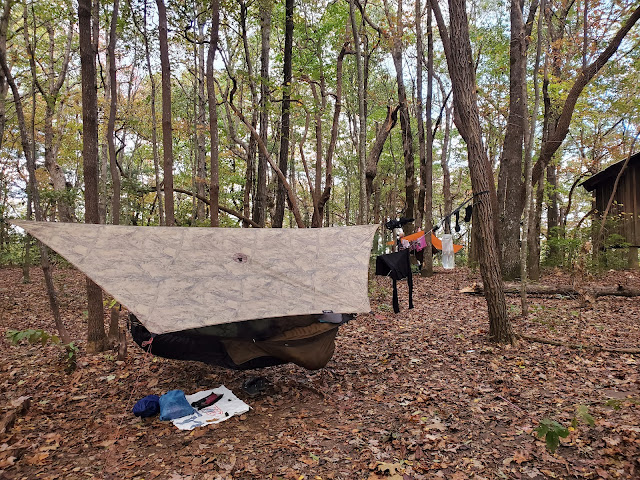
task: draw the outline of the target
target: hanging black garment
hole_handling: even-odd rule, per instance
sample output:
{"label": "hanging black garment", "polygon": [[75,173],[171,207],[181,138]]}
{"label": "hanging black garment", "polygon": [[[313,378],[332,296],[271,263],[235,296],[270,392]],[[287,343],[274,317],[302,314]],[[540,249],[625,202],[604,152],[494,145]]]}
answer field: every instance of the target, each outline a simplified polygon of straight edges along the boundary
{"label": "hanging black garment", "polygon": [[387,276],[391,276],[393,283],[393,305],[394,313],[400,313],[397,289],[397,281],[407,278],[409,293],[409,309],[413,309],[413,302],[412,295],[413,285],[411,268],[409,254],[409,249],[389,254],[379,255],[376,260],[376,275]]}
{"label": "hanging black garment", "polygon": [[465,214],[464,221],[467,223],[471,221],[472,217],[472,212],[473,208],[472,205],[468,205],[465,209]]}
{"label": "hanging black garment", "polygon": [[460,232],[461,226],[460,228],[459,222],[459,218],[460,214],[459,210],[456,210],[455,213],[455,230],[456,232]]}

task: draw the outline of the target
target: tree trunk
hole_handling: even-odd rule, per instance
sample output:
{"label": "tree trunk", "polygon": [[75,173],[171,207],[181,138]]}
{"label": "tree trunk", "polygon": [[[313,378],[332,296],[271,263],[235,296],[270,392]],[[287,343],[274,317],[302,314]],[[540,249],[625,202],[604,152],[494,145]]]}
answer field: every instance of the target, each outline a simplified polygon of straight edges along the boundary
{"label": "tree trunk", "polygon": [[[120,174],[117,164],[115,144],[115,121],[116,117],[118,93],[116,71],[115,52],[115,48],[117,40],[117,26],[118,20],[119,0],[114,0],[112,14],[110,29],[109,41],[107,54],[109,63],[108,67],[109,77],[110,97],[109,116],[107,130],[107,139],[109,151],[110,170],[111,174],[113,191],[112,198],[112,222],[115,226],[120,224],[120,215],[121,203],[120,199],[121,189]],[[118,307],[114,305],[111,309],[110,325],[108,335],[109,343],[112,345],[118,341],[119,329],[119,314]]]}
{"label": "tree trunk", "polygon": [[[445,107],[445,124],[443,141],[441,153],[441,162],[443,173],[443,193],[444,209],[445,215],[449,215],[453,208],[452,206],[451,185],[450,171],[448,163],[448,159],[451,125],[451,107]],[[451,233],[450,217],[446,217],[444,224],[444,231],[447,235]]]}
{"label": "tree trunk", "polygon": [[524,124],[527,113],[524,95],[525,91],[526,75],[527,47],[523,14],[523,0],[511,0],[510,13],[511,22],[510,59],[510,73],[509,112],[500,165],[498,188],[498,195],[500,230],[500,249],[503,278],[508,279],[514,279],[520,275],[519,253],[520,249],[520,220],[524,205],[522,173],[524,138]]}
{"label": "tree trunk", "polygon": [[[533,206],[532,205],[532,198],[533,182],[531,177],[533,165],[533,160],[532,162],[534,137],[536,129],[536,123],[540,100],[540,93],[538,83],[538,76],[542,47],[542,35],[538,34],[535,60],[533,74],[534,95],[535,99],[529,129],[524,126],[525,170],[525,188],[524,217],[521,240],[520,253],[520,266],[522,287],[521,290],[521,305],[522,315],[526,318],[528,314],[528,307],[526,286],[528,279],[528,256],[529,250],[528,246]],[[538,20],[538,32],[542,32],[542,22],[545,0],[542,0],[541,11]],[[526,104],[527,95],[526,84],[523,83],[523,97]]]}
{"label": "tree trunk", "polygon": [[[94,48],[92,33],[92,22],[94,28],[98,18],[92,18],[91,0],[79,0],[78,7],[82,87],[83,135],[83,158],[85,209],[85,223],[99,223],[98,194],[98,135],[97,112],[97,94],[95,61],[97,52]],[[102,291],[99,286],[87,277],[86,284],[88,303],[88,326],[87,349],[88,353],[96,353],[102,351],[105,347],[105,336]]]}
{"label": "tree trunk", "polygon": [[[248,4],[244,1],[240,1],[240,19],[245,59],[245,65],[247,69],[252,99],[252,106],[251,125],[257,129],[260,109],[260,99],[255,78],[254,65],[254,61],[251,56],[251,50],[249,44],[247,23],[248,9]],[[245,218],[251,218],[251,199],[255,202],[256,196],[254,188],[255,171],[257,148],[257,143],[253,136],[250,136],[246,152],[245,184],[243,198],[243,214]],[[249,222],[243,221],[243,227],[246,228],[250,226]]]}
{"label": "tree trunk", "polygon": [[[343,62],[346,51],[346,43],[339,52],[336,64],[336,83],[335,102],[333,119],[331,129],[331,134],[324,160],[325,166],[325,184],[323,189],[321,182],[322,172],[322,154],[317,155],[316,180],[316,184],[312,191],[314,206],[314,210],[311,224],[312,228],[318,228],[322,227],[323,216],[325,207],[330,197],[333,184],[333,156],[335,152],[337,142],[340,116],[342,105]],[[322,143],[318,138],[322,133],[320,115],[316,121],[317,152],[321,152],[322,147]],[[323,99],[322,101],[323,109],[326,105],[327,92],[322,92]]]}
{"label": "tree trunk", "polygon": [[113,225],[120,225],[120,215],[121,203],[120,198],[121,188],[120,175],[117,164],[115,142],[115,122],[117,109],[118,89],[116,73],[115,50],[117,39],[117,26],[118,20],[119,0],[114,0],[110,29],[109,40],[107,51],[110,101],[107,131],[107,141],[109,153],[109,160],[113,191],[112,196],[112,210],[111,215]]}
{"label": "tree trunk", "polygon": [[[209,71],[205,71],[204,40],[204,22],[197,20],[198,24],[198,39],[202,41],[198,44],[197,55],[197,67],[196,71],[197,91],[197,117],[196,122],[197,126],[196,143],[196,192],[203,196],[206,196],[206,186],[207,182],[205,137],[204,133],[206,126],[206,109],[208,98],[208,91],[205,98],[205,77]],[[206,218],[205,203],[198,199],[196,211],[196,218],[201,221]],[[213,145],[211,145],[210,152],[214,152]],[[216,132],[217,130],[217,112],[216,114]],[[216,142],[216,156],[217,154],[218,146]]]}
{"label": "tree trunk", "polygon": [[219,148],[218,125],[217,104],[213,71],[213,67],[218,41],[219,19],[219,13],[220,5],[219,0],[211,0],[212,20],[211,34],[208,54],[207,59],[207,68],[206,72],[209,109],[209,125],[211,141],[211,180],[210,184],[211,226],[215,227],[219,226],[219,215],[218,211],[219,201],[219,159],[218,152]]}
{"label": "tree trunk", "polygon": [[[269,100],[269,66],[270,44],[271,22],[272,10],[273,6],[270,1],[260,2],[261,46],[260,89],[260,98],[259,117],[260,137],[265,145],[267,144],[268,134],[268,111],[267,111]],[[256,189],[256,197],[254,202],[253,215],[253,220],[262,227],[265,226],[266,218],[267,190],[267,159],[259,150]]]}
{"label": "tree trunk", "polygon": [[529,230],[528,251],[528,262],[529,277],[535,281],[539,280],[541,274],[540,269],[540,241],[541,229],[542,209],[544,193],[544,180],[537,181],[532,178],[532,183],[537,185],[535,203],[531,206],[533,207],[532,216],[533,221],[531,222]]}
{"label": "tree trunk", "polygon": [[[420,179],[416,212],[415,218],[416,229],[421,229],[423,226],[423,218],[425,214],[425,200],[427,188],[426,171],[427,167],[426,152],[425,130],[423,112],[423,74],[424,52],[422,28],[422,9],[420,0],[415,0],[415,10],[414,14],[415,20],[416,42],[416,99],[415,97],[418,137],[419,167],[419,177]],[[427,113],[427,122],[431,122],[430,112]]]}
{"label": "tree trunk", "polygon": [[[285,37],[284,52],[283,75],[283,88],[282,103],[280,149],[278,166],[284,177],[287,178],[287,173],[290,133],[290,114],[292,74],[293,34],[294,24],[293,20],[294,10],[294,0],[286,0],[285,5]],[[276,207],[274,217],[272,220],[272,227],[277,228],[282,228],[284,217],[286,192],[283,179],[278,178],[278,184],[276,198]]]}
{"label": "tree trunk", "polygon": [[359,127],[358,134],[358,161],[359,182],[360,188],[359,197],[358,224],[368,224],[369,208],[368,198],[366,190],[367,180],[366,137],[366,115],[363,66],[359,28],[355,13],[355,0],[349,0],[349,10],[355,55],[356,59],[357,85],[358,113]]}
{"label": "tree trunk", "polygon": [[[424,226],[425,232],[431,232],[433,225],[433,196],[432,192],[433,176],[433,131],[431,115],[432,115],[433,85],[434,72],[433,57],[434,56],[433,45],[432,12],[430,5],[427,10],[427,83],[426,116],[426,142],[425,146],[426,150],[424,183],[426,187],[425,192],[424,215]],[[433,255],[424,255],[421,276],[429,276],[433,274]],[[425,251],[429,253],[432,249],[431,240],[431,234],[425,235],[426,244]]]}
{"label": "tree trunk", "polygon": [[551,266],[561,266],[562,260],[559,245],[560,232],[559,231],[559,216],[558,184],[557,177],[557,165],[553,163],[548,165],[546,170],[547,176],[547,183],[549,188],[547,214],[547,234],[548,256],[547,260]]}
{"label": "tree trunk", "polygon": [[[164,213],[164,203],[162,189],[159,172],[159,163],[157,143],[157,121],[155,101],[156,99],[156,84],[151,65],[150,58],[149,41],[147,29],[147,2],[145,0],[143,11],[143,24],[142,33],[145,50],[145,58],[151,86],[151,98],[150,102],[151,108],[151,135],[156,193],[156,197],[158,201],[159,223],[161,226],[165,224]],[[135,22],[136,17],[134,13],[132,16]]]}
{"label": "tree trunk", "polygon": [[367,192],[367,196],[370,198],[375,189],[373,184],[377,174],[377,166],[386,141],[391,131],[395,126],[397,122],[397,115],[399,108],[399,104],[395,108],[387,107],[387,115],[385,120],[377,130],[376,134],[376,138],[367,156],[367,167],[366,172],[367,182],[366,186]]}
{"label": "tree trunk", "polygon": [[171,104],[171,77],[169,59],[167,33],[167,22],[166,9],[164,4],[164,0],[156,0],[158,11],[160,52],[162,83],[162,122],[164,169],[164,185],[166,226],[175,226],[174,208],[173,177],[172,125]]}
{"label": "tree trunk", "polygon": [[477,212],[477,221],[474,227],[478,228],[482,241],[479,250],[480,271],[485,287],[485,297],[487,302],[489,321],[489,339],[498,342],[513,342],[513,335],[510,321],[507,314],[505,298],[503,291],[498,249],[496,239],[495,213],[497,208],[497,198],[490,164],[482,143],[482,135],[478,110],[474,64],[472,57],[466,10],[466,2],[462,0],[449,0],[449,8],[451,23],[451,31],[449,36],[437,2],[431,0],[443,43],[453,89],[456,124],[468,147],[468,158],[473,192],[476,196],[474,203],[474,212]]}
{"label": "tree trunk", "polygon": [[[402,46],[403,28],[403,5],[402,0],[398,0],[396,19],[397,25],[392,40],[392,57],[396,73],[396,77],[400,118],[400,122],[402,134],[403,152],[405,167],[405,208],[403,215],[407,218],[414,218],[415,214],[415,170],[414,161],[413,138],[411,130],[409,109],[405,86],[402,60],[403,50]],[[408,224],[405,228],[408,232],[412,232],[414,228],[412,224]]]}

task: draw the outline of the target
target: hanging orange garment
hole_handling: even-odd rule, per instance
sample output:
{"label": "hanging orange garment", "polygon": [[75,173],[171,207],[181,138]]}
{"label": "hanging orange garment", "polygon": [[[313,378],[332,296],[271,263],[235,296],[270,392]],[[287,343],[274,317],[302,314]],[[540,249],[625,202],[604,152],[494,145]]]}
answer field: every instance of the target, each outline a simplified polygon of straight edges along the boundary
{"label": "hanging orange garment", "polygon": [[[432,232],[431,235],[432,246],[439,250],[442,250],[442,241],[436,237]],[[460,250],[464,248],[462,245],[458,245],[454,244],[453,247],[454,253],[456,253],[460,251]]]}
{"label": "hanging orange garment", "polygon": [[410,242],[413,241],[417,240],[424,235],[424,232],[421,230],[417,232],[406,236],[402,237],[403,240],[406,240]]}
{"label": "hanging orange garment", "polygon": [[[417,232],[400,238],[402,239],[400,240],[405,240],[410,242],[413,241],[417,240],[421,237],[425,235],[423,230],[421,230]],[[385,243],[390,246],[395,244],[397,242],[393,241],[388,241],[390,242]]]}

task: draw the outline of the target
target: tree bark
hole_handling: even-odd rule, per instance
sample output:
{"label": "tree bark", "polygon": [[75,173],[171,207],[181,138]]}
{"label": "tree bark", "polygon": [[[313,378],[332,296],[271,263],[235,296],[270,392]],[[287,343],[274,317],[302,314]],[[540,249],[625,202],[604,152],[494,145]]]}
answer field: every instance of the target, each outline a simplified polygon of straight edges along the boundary
{"label": "tree bark", "polygon": [[[433,196],[432,192],[433,176],[433,130],[432,122],[433,84],[434,73],[433,56],[434,56],[433,45],[432,12],[430,4],[427,10],[427,85],[426,116],[425,163],[425,170],[423,182],[425,188],[424,217],[424,232],[431,232],[433,225]],[[433,274],[433,255],[423,255],[422,272],[422,276],[429,276]],[[431,240],[431,234],[425,235],[426,244],[425,251],[429,253],[432,249]],[[420,58],[418,63],[422,64],[422,58]],[[422,157],[422,151],[420,155]]]}
{"label": "tree bark", "polygon": [[[441,153],[441,162],[443,173],[443,192],[444,210],[446,216],[452,211],[451,181],[450,172],[448,161],[451,125],[451,107],[445,107],[445,124],[443,141]],[[450,217],[446,217],[444,224],[444,232],[450,234],[451,232]]]}
{"label": "tree bark", "polygon": [[540,268],[540,239],[541,231],[542,209],[544,193],[544,180],[536,182],[532,177],[532,183],[537,185],[535,202],[532,206],[533,210],[532,214],[533,220],[530,225],[529,231],[528,250],[528,267],[529,277],[534,281],[539,280],[541,275]]}
{"label": "tree bark", "polygon": [[466,2],[462,0],[449,0],[449,7],[451,30],[449,35],[438,4],[435,0],[430,0],[444,46],[447,63],[453,87],[456,124],[468,148],[468,158],[473,192],[477,196],[474,202],[474,212],[477,212],[477,225],[482,240],[479,250],[480,271],[485,285],[485,297],[487,302],[489,321],[489,339],[498,342],[513,342],[513,335],[510,321],[507,313],[502,281],[496,235],[495,213],[497,209],[497,198],[490,164],[483,146],[477,100],[475,71],[472,57],[466,10]]}
{"label": "tree bark", "polygon": [[111,215],[113,225],[120,225],[120,215],[121,203],[120,199],[121,189],[120,175],[117,164],[115,142],[115,122],[117,109],[118,91],[115,56],[115,48],[117,40],[117,26],[118,20],[119,0],[114,0],[111,21],[108,47],[107,49],[109,80],[110,104],[107,131],[107,141],[109,153],[109,160],[113,191],[112,196],[112,210]]}
{"label": "tree bark", "polygon": [[171,76],[169,60],[167,33],[167,21],[166,10],[164,0],[156,0],[158,10],[161,71],[162,79],[161,83],[162,95],[162,122],[164,170],[164,178],[165,208],[166,226],[175,226],[174,207],[173,182],[173,161],[172,138],[171,91]]}
{"label": "tree bark", "polygon": [[358,24],[355,13],[355,0],[349,0],[349,10],[355,55],[356,59],[357,85],[358,115],[359,124],[358,134],[358,166],[360,190],[359,195],[358,224],[364,224],[368,222],[369,210],[369,205],[367,191],[366,127],[366,113],[365,100],[364,77],[362,58],[361,44]]}
{"label": "tree bark", "polygon": [[[196,149],[196,190],[200,195],[205,196],[207,182],[205,136],[204,132],[207,124],[206,120],[207,104],[210,100],[205,94],[205,79],[208,75],[208,55],[207,58],[207,63],[205,68],[204,39],[204,22],[196,19],[198,26],[198,35],[199,43],[197,47],[197,63],[196,74],[197,88]],[[201,221],[206,218],[206,204],[198,199],[196,211],[196,218]],[[214,147],[212,144],[210,149],[212,157],[214,153]],[[219,148],[216,142],[215,149],[216,156]],[[216,133],[217,131],[217,111],[216,113]],[[213,48],[210,43],[209,48]]]}
{"label": "tree bark", "polygon": [[[121,200],[120,202],[121,188],[120,174],[117,164],[115,144],[115,124],[118,94],[115,55],[115,48],[117,40],[117,29],[119,5],[119,0],[114,0],[111,20],[108,49],[107,48],[109,78],[110,96],[109,116],[107,130],[107,140],[109,152],[109,160],[113,191],[112,196],[112,222],[115,226],[120,224],[120,220]],[[118,308],[115,304],[111,309],[110,323],[108,337],[109,343],[113,345],[118,341],[119,329],[119,312]]]}
{"label": "tree bark", "polygon": [[[261,49],[260,86],[259,127],[260,127],[260,137],[265,145],[267,144],[268,134],[268,111],[267,111],[269,100],[269,64],[272,6],[271,1],[260,2]],[[256,187],[256,197],[254,202],[253,215],[253,220],[258,224],[264,228],[266,221],[267,187],[267,159],[259,149],[258,158],[258,163]]]}
{"label": "tree bark", "polygon": [[[284,47],[283,80],[282,109],[280,130],[281,134],[280,139],[280,147],[278,168],[286,180],[287,174],[290,134],[291,130],[290,125],[290,113],[292,78],[293,31],[294,27],[293,19],[294,11],[294,0],[285,0],[285,40]],[[282,228],[284,219],[285,202],[286,194],[285,185],[282,178],[279,175],[276,199],[276,205],[274,217],[272,220],[272,227],[277,228]]]}
{"label": "tree bark", "polygon": [[[405,86],[402,59],[403,54],[402,39],[404,31],[403,22],[403,4],[402,0],[398,0],[397,10],[395,18],[396,24],[391,40],[391,52],[396,74],[400,122],[402,134],[403,152],[405,167],[405,208],[403,215],[407,218],[415,218],[415,172],[414,159],[413,136],[411,130],[409,109]],[[389,10],[386,8],[389,25],[392,29],[392,22]],[[413,231],[414,227],[411,222],[405,228],[409,233]]]}
{"label": "tree bark", "polygon": [[559,210],[557,167],[556,163],[552,163],[547,166],[546,172],[547,176],[547,184],[549,189],[547,211],[547,235],[548,255],[547,260],[551,266],[560,266],[562,262],[561,254],[558,242],[560,238],[559,225],[559,219],[560,215]]}
{"label": "tree bark", "polygon": [[[244,49],[245,63],[248,74],[252,100],[252,106],[251,125],[257,129],[260,110],[260,99],[256,83],[256,79],[254,69],[254,61],[251,56],[251,51],[249,43],[247,23],[248,11],[248,4],[243,0],[239,0],[240,8],[240,18],[242,37],[242,41]],[[247,146],[246,155],[245,184],[243,198],[243,214],[245,218],[251,218],[251,198],[255,203],[256,197],[254,184],[256,176],[255,172],[257,148],[257,143],[251,135]],[[246,228],[251,225],[247,222],[243,221],[243,227]]]}
{"label": "tree bark", "polygon": [[507,279],[513,279],[519,276],[520,272],[519,256],[520,248],[520,220],[524,205],[522,192],[523,186],[522,175],[525,115],[527,115],[525,98],[527,47],[523,14],[524,0],[511,0],[510,5],[511,32],[510,49],[510,65],[509,76],[510,80],[509,111],[501,159],[498,186],[498,195],[500,230],[500,253],[503,277]]}
{"label": "tree bark", "polygon": [[[97,112],[97,93],[95,61],[97,52],[94,48],[94,39],[91,31],[95,33],[97,18],[92,18],[92,9],[91,0],[79,0],[78,7],[82,87],[83,145],[83,160],[85,207],[85,223],[99,223],[98,194],[98,135]],[[87,277],[86,284],[88,303],[88,326],[87,349],[88,353],[96,353],[102,351],[105,347],[105,337],[102,291],[100,287]]]}
{"label": "tree bark", "polygon": [[376,138],[367,156],[367,162],[366,175],[367,181],[366,185],[367,195],[370,198],[374,191],[374,181],[376,177],[378,163],[388,136],[397,123],[399,104],[392,109],[389,105],[387,108],[387,116],[381,126],[377,129]]}
{"label": "tree bark", "polygon": [[[532,200],[533,181],[531,177],[532,173],[533,163],[532,159],[533,153],[533,145],[540,99],[540,94],[538,80],[538,74],[540,63],[542,47],[542,35],[539,33],[537,40],[536,53],[533,72],[534,104],[528,131],[525,121],[524,129],[525,167],[525,188],[524,217],[521,237],[520,256],[520,267],[522,287],[521,290],[521,305],[522,315],[526,318],[528,314],[528,307],[526,286],[528,279],[528,252],[529,232],[531,225],[532,209],[533,211]],[[542,0],[541,9],[538,19],[538,32],[542,31],[542,23],[545,0]],[[523,83],[523,96],[526,105],[527,101],[527,96],[526,83]]]}
{"label": "tree bark", "polygon": [[210,194],[211,226],[215,227],[219,226],[219,216],[218,212],[219,200],[219,157],[218,153],[219,147],[217,103],[215,92],[215,85],[213,71],[213,65],[218,42],[220,0],[211,0],[212,20],[209,49],[208,51],[206,72],[209,109],[209,125],[211,141],[211,171]]}

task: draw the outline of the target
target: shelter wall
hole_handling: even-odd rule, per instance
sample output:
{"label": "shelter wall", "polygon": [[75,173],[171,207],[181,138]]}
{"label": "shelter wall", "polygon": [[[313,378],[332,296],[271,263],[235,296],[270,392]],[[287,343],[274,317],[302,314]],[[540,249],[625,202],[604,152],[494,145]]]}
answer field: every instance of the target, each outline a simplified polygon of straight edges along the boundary
{"label": "shelter wall", "polygon": [[[609,216],[617,215],[621,215],[622,221],[620,225],[613,231],[609,230],[609,234],[616,233],[622,236],[633,246],[640,246],[640,187],[640,164],[630,164],[620,179],[614,200],[615,204],[610,209]],[[615,177],[596,185],[596,209],[602,215],[605,210],[613,189]]]}

